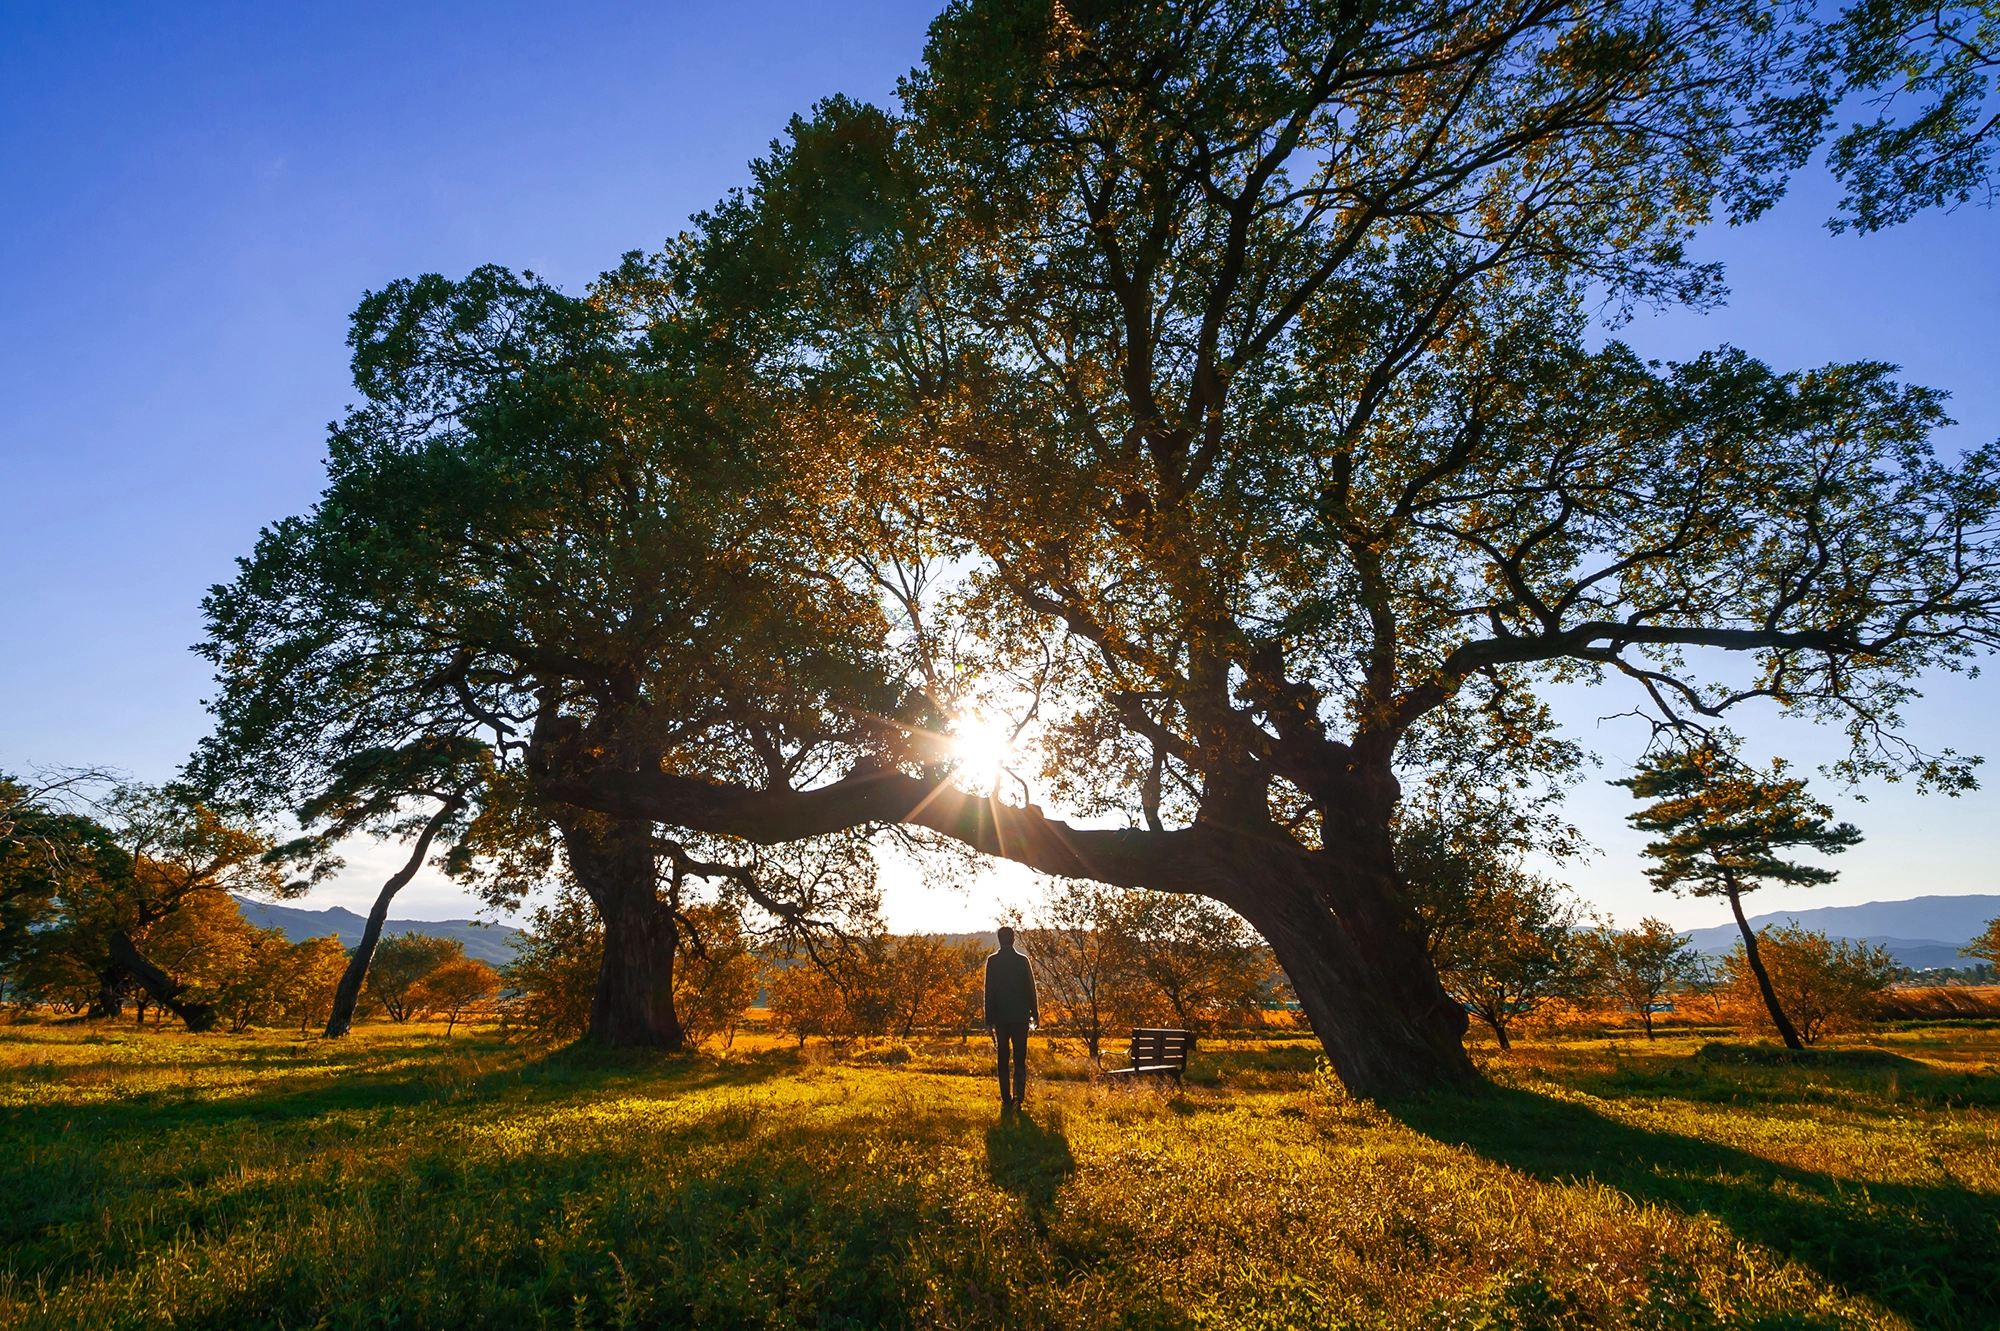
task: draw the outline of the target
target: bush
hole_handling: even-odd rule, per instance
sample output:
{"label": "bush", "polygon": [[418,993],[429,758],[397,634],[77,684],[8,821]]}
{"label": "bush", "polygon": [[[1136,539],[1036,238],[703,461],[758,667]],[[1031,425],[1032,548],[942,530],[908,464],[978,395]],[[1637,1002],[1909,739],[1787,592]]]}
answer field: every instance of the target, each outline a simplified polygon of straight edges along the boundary
{"label": "bush", "polygon": [[[1782,928],[1767,926],[1758,932],[1759,951],[1780,1004],[1806,1044],[1815,1043],[1827,1033],[1862,1028],[1875,1013],[1901,971],[1885,949],[1854,942],[1830,940],[1824,933],[1793,925]],[[1732,1002],[1761,1026],[1771,1023],[1741,943],[1724,962]]]}
{"label": "bush", "polygon": [[501,969],[502,979],[513,992],[503,1007],[504,1022],[511,1031],[554,1042],[578,1038],[587,1031],[602,957],[602,930],[593,905],[582,892],[565,888],[551,903],[538,907],[525,928],[512,939],[517,957]]}

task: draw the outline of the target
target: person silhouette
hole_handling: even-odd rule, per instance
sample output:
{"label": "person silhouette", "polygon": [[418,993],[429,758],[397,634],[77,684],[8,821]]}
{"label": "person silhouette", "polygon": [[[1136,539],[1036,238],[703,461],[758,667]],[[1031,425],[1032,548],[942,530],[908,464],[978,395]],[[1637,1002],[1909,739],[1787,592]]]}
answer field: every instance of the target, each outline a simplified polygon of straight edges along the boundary
{"label": "person silhouette", "polygon": [[[1027,1037],[1030,1029],[1038,1025],[1039,1017],[1033,973],[1027,957],[1014,949],[1015,932],[1011,927],[1001,926],[998,930],[998,950],[986,959],[984,974],[984,1020],[995,1041],[996,1061],[1003,1113],[1019,1107],[1025,1094]],[[1012,1054],[1013,1074],[1010,1093],[1009,1050]]]}

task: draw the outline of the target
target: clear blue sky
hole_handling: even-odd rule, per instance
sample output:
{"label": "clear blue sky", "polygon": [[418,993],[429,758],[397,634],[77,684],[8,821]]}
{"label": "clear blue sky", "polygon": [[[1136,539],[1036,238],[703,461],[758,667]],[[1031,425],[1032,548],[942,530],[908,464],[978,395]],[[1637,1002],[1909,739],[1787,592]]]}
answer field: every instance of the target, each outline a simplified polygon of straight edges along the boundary
{"label": "clear blue sky", "polygon": [[[204,727],[205,668],[186,648],[199,636],[198,599],[268,521],[306,508],[318,490],[324,427],[346,404],[344,320],[362,291],[399,276],[496,262],[533,269],[575,289],[626,249],[654,246],[732,185],[792,113],[835,91],[883,101],[921,51],[926,4],[158,6],[6,5],[0,18],[0,245],[15,266],[0,303],[0,769],[92,762],[156,780],[171,774]],[[1813,175],[1773,217],[1745,231],[1717,230],[1703,248],[1729,264],[1735,300],[1719,314],[1645,317],[1622,334],[1650,354],[1678,356],[1729,340],[1781,366],[1878,357],[1957,395],[1952,445],[2000,436],[1994,312],[2000,309],[2000,215],[1971,208],[1867,239],[1826,235],[1831,188]],[[1877,791],[1869,805],[1841,804],[1872,837],[1815,903],[1996,889],[1998,798],[1929,801]],[[1628,920],[1650,906],[1621,819],[1625,796],[1594,781],[1578,792],[1573,811],[1606,854],[1568,874],[1590,898]],[[2000,756],[1994,683],[1946,687],[1914,716],[1928,740]],[[894,924],[935,928],[990,921],[996,886],[958,897],[892,893]],[[1640,742],[1629,727],[1594,723],[1626,702],[1564,697],[1564,716],[1617,767]],[[397,910],[407,919],[469,913],[447,886],[418,884]],[[355,873],[319,896],[351,906],[371,896],[383,856],[355,855]],[[1826,744],[1750,721],[1756,741],[1810,757]],[[1713,921],[1697,907],[1667,913],[1687,925]]]}

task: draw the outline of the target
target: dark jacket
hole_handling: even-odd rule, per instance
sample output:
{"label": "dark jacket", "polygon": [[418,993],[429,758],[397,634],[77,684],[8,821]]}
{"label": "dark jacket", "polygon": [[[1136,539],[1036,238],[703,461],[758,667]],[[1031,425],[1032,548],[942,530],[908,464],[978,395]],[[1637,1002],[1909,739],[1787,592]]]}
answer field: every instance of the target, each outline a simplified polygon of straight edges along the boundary
{"label": "dark jacket", "polygon": [[984,1021],[988,1027],[1039,1020],[1033,974],[1027,958],[1016,950],[1004,949],[989,956],[985,964],[984,987]]}

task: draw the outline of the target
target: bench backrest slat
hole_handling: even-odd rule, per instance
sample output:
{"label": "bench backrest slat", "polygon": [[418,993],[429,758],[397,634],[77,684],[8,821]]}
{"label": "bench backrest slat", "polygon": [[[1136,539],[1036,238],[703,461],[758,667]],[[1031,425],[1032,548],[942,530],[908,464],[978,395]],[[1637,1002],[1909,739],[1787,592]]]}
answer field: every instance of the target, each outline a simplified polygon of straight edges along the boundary
{"label": "bench backrest slat", "polygon": [[1172,1066],[1184,1069],[1187,1060],[1195,1045],[1195,1038],[1192,1032],[1178,1029],[1134,1028],[1131,1035],[1130,1058],[1132,1066]]}

